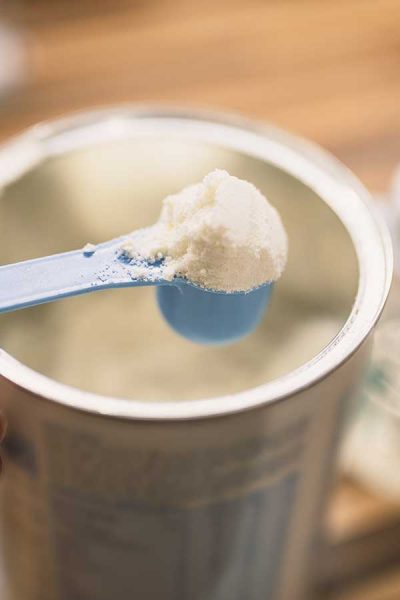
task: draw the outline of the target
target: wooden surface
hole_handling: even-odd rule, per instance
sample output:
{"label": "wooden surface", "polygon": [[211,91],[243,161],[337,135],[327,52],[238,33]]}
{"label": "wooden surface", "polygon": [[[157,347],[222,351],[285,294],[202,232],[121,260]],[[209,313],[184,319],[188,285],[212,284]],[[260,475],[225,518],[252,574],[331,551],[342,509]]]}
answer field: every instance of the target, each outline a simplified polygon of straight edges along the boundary
{"label": "wooden surface", "polygon": [[195,2],[191,0],[72,0],[62,2],[54,0],[8,0],[3,3],[5,13],[27,31],[29,85],[0,114],[0,135],[4,136],[30,123],[71,110],[94,105],[131,101],[154,101],[205,106],[244,113],[257,118],[270,120],[320,143],[335,153],[373,189],[385,189],[400,154],[400,0],[206,0]]}
{"label": "wooden surface", "polygon": [[[373,190],[386,191],[396,164],[400,161],[400,0],[231,0],[193,2],[184,0],[87,0],[60,2],[53,0],[11,0],[3,2],[3,12],[23,34],[27,51],[26,68],[27,80],[23,87],[0,105],[0,138],[4,138],[35,122],[73,110],[119,102],[163,102],[241,112],[248,116],[270,121],[314,140],[335,153]],[[331,536],[339,541],[361,531],[365,524],[390,520],[397,510],[366,494],[350,483],[339,487],[329,518]],[[340,594],[340,600],[394,600],[400,598],[400,576],[392,572]]]}

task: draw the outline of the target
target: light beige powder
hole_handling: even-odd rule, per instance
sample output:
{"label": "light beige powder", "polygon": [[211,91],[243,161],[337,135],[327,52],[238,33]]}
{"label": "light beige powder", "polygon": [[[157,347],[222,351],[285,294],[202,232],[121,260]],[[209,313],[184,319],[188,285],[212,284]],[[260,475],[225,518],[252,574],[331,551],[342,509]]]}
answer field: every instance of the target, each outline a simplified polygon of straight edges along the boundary
{"label": "light beige powder", "polygon": [[185,277],[204,287],[229,292],[250,290],[266,282],[275,281],[282,275],[287,259],[287,237],[279,214],[255,186],[222,170],[215,170],[207,175],[202,182],[185,188],[178,193],[165,198],[159,220],[155,225],[135,232],[123,246],[123,250],[131,257],[153,261],[164,258],[161,274],[165,279],[170,280],[177,275]]}

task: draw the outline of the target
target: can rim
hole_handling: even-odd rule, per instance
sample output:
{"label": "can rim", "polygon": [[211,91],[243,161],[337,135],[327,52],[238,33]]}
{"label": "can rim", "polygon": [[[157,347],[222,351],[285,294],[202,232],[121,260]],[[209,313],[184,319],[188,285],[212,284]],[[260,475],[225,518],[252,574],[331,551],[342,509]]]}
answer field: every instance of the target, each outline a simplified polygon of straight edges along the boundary
{"label": "can rim", "polygon": [[0,185],[7,185],[49,157],[96,143],[128,138],[133,135],[148,135],[157,123],[157,132],[174,133],[179,123],[179,136],[218,144],[266,161],[293,176],[315,192],[331,207],[343,223],[353,242],[359,264],[359,283],[354,305],[347,320],[335,338],[312,359],[288,374],[257,387],[234,394],[197,400],[150,402],[100,395],[59,383],[25,366],[0,348],[0,374],[17,386],[35,395],[71,408],[100,415],[121,418],[147,420],[178,420],[197,419],[231,414],[279,401],[314,385],[348,359],[364,341],[377,321],[384,306],[391,284],[393,264],[390,236],[385,224],[373,205],[369,194],[356,177],[334,157],[314,144],[270,125],[252,121],[242,117],[202,110],[168,107],[126,105],[73,114],[68,117],[36,125],[0,147]]}

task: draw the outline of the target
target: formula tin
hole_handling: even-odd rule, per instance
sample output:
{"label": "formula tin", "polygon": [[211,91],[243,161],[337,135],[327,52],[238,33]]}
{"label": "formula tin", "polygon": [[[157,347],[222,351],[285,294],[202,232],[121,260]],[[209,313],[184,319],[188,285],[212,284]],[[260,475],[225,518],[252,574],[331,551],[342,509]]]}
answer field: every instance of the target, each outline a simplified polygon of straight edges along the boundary
{"label": "formula tin", "polygon": [[[312,359],[288,374],[238,394],[183,402],[143,402],[90,393],[50,380],[0,350],[0,402],[8,421],[1,505],[2,542],[6,575],[3,598],[9,600],[125,600],[133,598],[151,600],[296,600],[310,598],[324,503],[332,476],[334,452],[342,410],[359,379],[368,354],[370,334],[382,310],[390,285],[392,262],[388,233],[372,211],[367,191],[337,161],[314,146],[271,127],[262,126],[241,119],[191,111],[124,107],[81,114],[38,126],[9,142],[0,150],[0,183],[7,185],[38,169],[44,161],[110,143],[119,144],[138,139],[155,140],[154,161],[157,157],[156,140],[185,139],[193,147],[222,148],[238,161],[254,166],[277,169],[282,186],[287,181],[299,182],[331,208],[347,230],[357,256],[358,280],[355,299],[337,336]],[[304,237],[306,226],[299,212],[298,227]]]}

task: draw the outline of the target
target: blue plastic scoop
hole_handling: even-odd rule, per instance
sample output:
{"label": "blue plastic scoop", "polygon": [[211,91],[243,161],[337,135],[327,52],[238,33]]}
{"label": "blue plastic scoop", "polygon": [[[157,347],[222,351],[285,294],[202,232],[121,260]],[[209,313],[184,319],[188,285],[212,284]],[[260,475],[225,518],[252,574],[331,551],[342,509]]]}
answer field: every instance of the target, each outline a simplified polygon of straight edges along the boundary
{"label": "blue plastic scoop", "polygon": [[[147,262],[131,261],[121,251],[121,246],[128,237],[124,236],[96,246],[95,251],[77,250],[26,261],[0,267],[0,312],[7,312],[68,297],[104,289],[153,285],[158,286],[157,297],[160,309],[167,322],[179,333],[192,341],[205,344],[224,344],[237,340],[251,332],[258,324],[268,303],[273,284],[269,283],[248,292],[227,293],[215,291],[200,287],[183,278],[176,277],[171,282],[158,277],[160,263],[151,264]],[[135,265],[146,268],[146,277],[134,277]]]}

